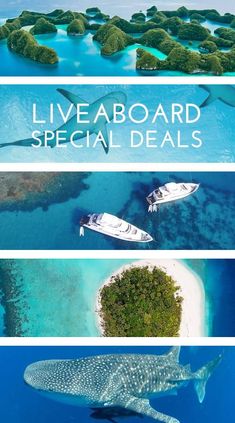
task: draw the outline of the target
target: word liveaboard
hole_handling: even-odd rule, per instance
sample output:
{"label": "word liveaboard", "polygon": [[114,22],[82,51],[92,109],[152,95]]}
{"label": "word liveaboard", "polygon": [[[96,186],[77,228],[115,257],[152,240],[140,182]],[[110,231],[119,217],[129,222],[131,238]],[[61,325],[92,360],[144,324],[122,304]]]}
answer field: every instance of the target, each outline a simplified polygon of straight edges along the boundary
{"label": "word liveaboard", "polygon": [[[39,129],[32,132],[32,146],[36,148],[41,147],[65,147],[69,144],[76,148],[95,148],[101,144],[107,152],[109,148],[121,148],[120,133],[113,128],[117,125],[123,125],[128,124],[123,141],[132,148],[137,148],[141,147],[154,148],[158,147],[162,148],[166,145],[181,148],[185,148],[189,147],[198,148],[202,147],[201,131],[194,129],[191,133],[191,138],[190,140],[183,135],[184,125],[195,125],[199,120],[201,116],[201,110],[196,104],[184,104],[172,103],[170,107],[166,108],[160,103],[150,111],[146,105],[142,103],[138,103],[134,104],[128,108],[123,104],[112,104],[112,113],[108,112],[102,102],[95,112],[91,113],[90,106],[88,103],[72,104],[66,109],[59,104],[55,104],[51,103],[48,108],[47,116],[40,115],[37,104],[33,103],[33,124],[47,125],[48,124],[52,125],[59,120],[63,123],[57,130],[44,130],[43,135]],[[112,123],[112,129],[108,130],[106,125]],[[162,130],[162,125],[169,127]],[[130,131],[130,123],[134,125]],[[161,131],[158,130],[158,125],[161,126]],[[74,107],[77,111],[74,115]]]}

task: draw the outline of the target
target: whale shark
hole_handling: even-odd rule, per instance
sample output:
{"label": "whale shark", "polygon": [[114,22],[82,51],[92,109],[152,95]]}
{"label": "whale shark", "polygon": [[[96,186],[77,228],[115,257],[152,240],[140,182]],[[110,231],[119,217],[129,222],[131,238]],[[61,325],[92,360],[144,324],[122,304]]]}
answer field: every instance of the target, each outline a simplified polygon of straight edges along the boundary
{"label": "whale shark", "polygon": [[209,105],[213,102],[217,100],[219,100],[228,105],[232,107],[235,107],[235,87],[231,85],[199,85],[199,87],[205,90],[209,94],[207,97],[200,106],[200,108],[203,108]]}
{"label": "whale shark", "polygon": [[[89,104],[89,107],[86,109],[87,115],[86,119],[89,120],[89,123],[82,123],[82,129],[78,127],[77,118],[76,114],[65,123],[54,131],[53,132],[54,137],[47,145],[52,148],[56,146],[55,135],[57,131],[67,131],[63,141],[60,141],[61,144],[70,142],[71,135],[76,131],[80,129],[81,133],[77,133],[73,138],[74,142],[85,137],[87,133],[91,134],[102,134],[101,142],[106,154],[109,152],[109,139],[106,126],[107,121],[105,116],[99,116],[96,123],[94,123],[95,118],[102,104],[108,117],[110,123],[113,119],[114,104],[125,105],[127,100],[126,94],[120,91],[110,93],[98,99],[94,103],[90,104],[77,95],[64,89],[58,89],[56,90],[72,103],[76,108],[78,104]],[[25,147],[32,147],[35,143],[35,138],[29,138],[12,142],[0,144],[0,148],[12,146]],[[41,142],[41,146],[43,146],[44,133],[36,138]]]}
{"label": "whale shark", "polygon": [[120,407],[152,418],[161,422],[170,423],[180,423],[177,419],[157,411],[150,404],[151,398],[163,395],[177,394],[178,389],[186,385],[192,380],[200,403],[204,400],[206,389],[206,384],[214,369],[221,361],[221,355],[211,361],[195,372],[191,370],[190,365],[183,366],[179,362],[180,347],[174,347],[164,355],[130,354],[116,354],[92,356],[77,359],[61,360],[48,360],[32,363],[24,371],[24,381],[28,385],[49,398],[62,402],[82,407],[96,408],[111,407]]}

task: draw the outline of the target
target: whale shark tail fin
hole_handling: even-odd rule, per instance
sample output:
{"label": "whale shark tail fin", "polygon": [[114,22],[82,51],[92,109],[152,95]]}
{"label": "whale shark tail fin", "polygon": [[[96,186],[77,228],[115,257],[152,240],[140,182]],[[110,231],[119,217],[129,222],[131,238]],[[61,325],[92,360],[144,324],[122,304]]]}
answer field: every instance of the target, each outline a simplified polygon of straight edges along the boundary
{"label": "whale shark tail fin", "polygon": [[200,369],[194,374],[195,378],[194,382],[194,386],[198,397],[199,402],[202,403],[204,399],[206,391],[206,385],[208,380],[212,374],[214,370],[220,363],[222,359],[222,355],[219,355],[218,357],[208,363]]}
{"label": "whale shark tail fin", "polygon": [[62,89],[58,88],[57,91],[61,94],[73,104],[76,106],[78,104],[87,104],[87,101],[84,100],[80,97],[64,89]]}
{"label": "whale shark tail fin", "polygon": [[178,346],[174,347],[172,347],[168,353],[167,356],[167,358],[174,362],[179,362],[180,349],[182,349]]}

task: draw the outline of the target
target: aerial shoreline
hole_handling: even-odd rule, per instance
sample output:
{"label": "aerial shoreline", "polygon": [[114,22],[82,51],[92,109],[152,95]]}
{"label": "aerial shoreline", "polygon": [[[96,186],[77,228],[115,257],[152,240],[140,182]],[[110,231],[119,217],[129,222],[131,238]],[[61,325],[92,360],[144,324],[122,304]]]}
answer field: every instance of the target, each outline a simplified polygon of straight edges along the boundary
{"label": "aerial shoreline", "polygon": [[208,336],[205,323],[206,311],[205,291],[203,285],[203,283],[199,276],[179,260],[169,260],[158,259],[154,260],[137,260],[130,264],[124,265],[106,279],[99,289],[96,298],[95,310],[97,318],[97,326],[101,336],[104,336],[104,323],[102,314],[101,297],[101,292],[104,287],[113,284],[116,276],[120,275],[125,271],[135,267],[147,267],[151,270],[155,267],[159,268],[165,272],[169,276],[171,276],[179,287],[179,295],[183,297],[182,308],[181,321],[179,333],[179,337],[193,337]]}

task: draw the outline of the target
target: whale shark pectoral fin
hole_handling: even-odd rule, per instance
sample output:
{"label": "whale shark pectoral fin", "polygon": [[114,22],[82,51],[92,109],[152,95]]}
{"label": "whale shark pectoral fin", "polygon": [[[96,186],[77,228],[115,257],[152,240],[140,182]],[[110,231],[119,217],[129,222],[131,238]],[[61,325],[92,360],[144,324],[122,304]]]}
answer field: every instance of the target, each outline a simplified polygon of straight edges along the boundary
{"label": "whale shark pectoral fin", "polygon": [[101,126],[98,126],[94,129],[94,133],[99,134],[101,131],[103,140],[102,145],[104,149],[106,154],[108,154],[109,150],[109,138],[107,130],[106,123]]}
{"label": "whale shark pectoral fin", "polygon": [[149,400],[135,397],[133,396],[123,395],[123,397],[119,399],[118,403],[116,405],[120,406],[146,416],[151,417],[156,420],[159,420],[160,422],[169,423],[178,423],[180,422],[176,419],[172,417],[159,412],[152,408],[149,402]]}
{"label": "whale shark pectoral fin", "polygon": [[213,102],[219,98],[217,97],[214,95],[213,95],[210,93],[208,97],[205,100],[205,101],[198,107],[203,108],[209,105]]}
{"label": "whale shark pectoral fin", "polygon": [[62,89],[58,88],[57,91],[61,94],[73,104],[76,106],[78,105],[76,104],[88,104],[87,101],[84,100],[80,97],[75,94],[72,93],[64,89]]}
{"label": "whale shark pectoral fin", "polygon": [[168,353],[167,356],[167,358],[174,362],[179,362],[179,358],[181,347],[177,346],[176,347],[172,347]]}

